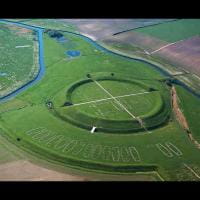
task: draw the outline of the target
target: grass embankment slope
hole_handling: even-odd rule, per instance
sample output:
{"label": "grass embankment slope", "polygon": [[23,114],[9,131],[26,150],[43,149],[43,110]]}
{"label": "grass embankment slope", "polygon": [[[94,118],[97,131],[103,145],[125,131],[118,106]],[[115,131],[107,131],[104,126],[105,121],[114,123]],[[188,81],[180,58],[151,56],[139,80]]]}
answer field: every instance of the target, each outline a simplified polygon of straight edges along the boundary
{"label": "grass embankment slope", "polygon": [[181,108],[186,118],[189,125],[189,127],[195,139],[199,142],[200,142],[199,119],[200,121],[200,98],[197,97],[192,94],[185,92],[185,90],[179,86],[176,87],[176,88],[178,92],[178,96],[180,101],[179,102]]}
{"label": "grass embankment slope", "polygon": [[[135,171],[157,170],[167,180],[175,180],[179,179],[178,174],[183,173],[180,169],[177,174],[173,171],[180,168],[183,162],[192,163],[199,165],[198,152],[188,139],[186,135],[174,119],[164,126],[160,128],[153,130],[151,134],[108,134],[102,133],[92,134],[88,131],[77,127],[63,121],[52,115],[47,109],[45,104],[46,100],[51,100],[59,105],[65,97],[68,86],[84,77],[89,73],[106,72],[122,73],[127,76],[131,75],[148,79],[163,78],[159,73],[145,64],[137,61],[129,61],[125,59],[103,53],[81,39],[69,34],[64,35],[74,44],[74,49],[81,51],[81,56],[72,59],[65,56],[65,50],[72,50],[66,46],[61,44],[45,35],[44,40],[45,55],[46,75],[42,80],[32,87],[22,93],[14,99],[9,101],[7,104],[14,104],[15,101],[21,101],[29,104],[25,107],[19,110],[12,108],[12,111],[1,113],[0,124],[3,132],[9,137],[11,141],[28,151],[34,152],[48,160],[79,169],[107,173],[131,173]],[[172,157],[165,156],[155,145],[159,143],[165,145],[166,142],[171,142],[182,151],[182,156],[176,156],[174,153]],[[0,104],[2,110],[5,104]],[[20,137],[20,141],[16,140]],[[36,130],[31,132],[34,128]],[[36,129],[40,130],[38,133]],[[186,179],[188,177],[186,172]]]}
{"label": "grass embankment slope", "polygon": [[[119,106],[118,101],[119,101],[128,108],[128,110],[136,116],[139,116],[143,120],[146,125],[146,128],[154,127],[164,122],[169,113],[170,108],[169,104],[170,100],[166,95],[160,95],[160,92],[162,93],[166,93],[165,88],[160,87],[160,91],[150,91],[149,90],[153,84],[155,88],[161,86],[155,81],[150,81],[150,85],[145,85],[144,82],[134,80],[126,77],[122,74],[114,74],[113,76],[108,73],[98,73],[98,75],[94,74],[91,75],[92,79],[85,79],[77,82],[68,88],[67,97],[67,102],[73,102],[74,106],[66,107],[68,106],[61,106],[65,100],[61,95],[59,104],[53,104],[57,115],[63,118],[90,130],[94,126],[99,127],[100,131],[119,132],[133,132],[133,130],[141,130],[143,129],[136,119],[132,117]],[[96,80],[104,88],[116,98],[114,100],[94,82]],[[96,100],[102,102],[96,102],[96,106],[88,102],[95,101]],[[57,95],[53,102],[60,97]],[[85,104],[78,104],[81,102],[87,102]],[[106,99],[109,99],[105,101],[100,101]],[[123,98],[118,98],[120,96]]]}

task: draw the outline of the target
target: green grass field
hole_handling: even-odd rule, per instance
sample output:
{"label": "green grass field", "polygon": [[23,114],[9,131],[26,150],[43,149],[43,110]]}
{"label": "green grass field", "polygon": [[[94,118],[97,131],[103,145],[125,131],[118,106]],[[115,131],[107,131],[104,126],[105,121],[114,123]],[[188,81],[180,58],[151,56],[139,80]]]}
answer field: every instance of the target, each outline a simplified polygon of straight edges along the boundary
{"label": "green grass field", "polygon": [[[164,180],[199,180],[188,169],[184,167],[184,163],[198,171],[200,166],[199,151],[189,139],[184,131],[180,126],[171,112],[170,95],[170,88],[155,79],[161,79],[166,78],[148,65],[138,61],[132,61],[112,55],[107,54],[98,50],[93,46],[77,36],[65,33],[64,35],[70,43],[70,45],[60,43],[44,34],[44,54],[45,58],[46,74],[40,82],[23,92],[13,99],[5,103],[0,104],[0,130],[7,139],[29,153],[36,155],[50,162],[80,170],[105,174],[128,174],[132,175],[136,172],[142,172],[151,173],[156,170]],[[52,110],[47,108],[46,101],[52,101],[56,111],[63,112],[69,108],[67,117],[72,116],[85,116],[80,120],[88,120],[87,115],[97,117],[95,123],[99,126],[101,114],[107,119],[100,123],[107,127],[111,119],[126,120],[131,117],[126,112],[120,111],[119,103],[116,107],[116,100],[112,100],[106,101],[102,104],[96,103],[94,108],[84,105],[85,106],[76,107],[76,111],[69,107],[61,107],[67,98],[67,91],[69,87],[81,80],[87,79],[87,74],[95,75],[96,74],[103,76],[105,73],[109,73],[120,74],[122,80],[127,77],[133,77],[144,84],[157,90],[143,96],[139,96],[125,97],[119,100],[122,105],[132,113],[135,112],[137,116],[148,115],[148,120],[145,125],[155,125],[160,120],[164,122],[162,126],[154,127],[148,132],[143,129],[136,132],[133,131],[126,134],[116,132],[112,133],[108,133],[101,131],[93,133],[88,130],[68,121],[66,121],[54,114]],[[71,98],[74,104],[78,103],[106,98],[110,98],[109,94],[93,81],[82,85],[76,88],[72,94]],[[99,84],[114,96],[127,95],[133,93],[147,91],[135,83],[120,82],[107,80],[96,80]],[[79,57],[70,58],[64,53],[68,50],[77,50],[82,52]],[[188,92],[182,89],[178,93],[186,103]],[[159,105],[163,105],[159,110],[156,106],[159,94],[162,97]],[[196,98],[192,100],[197,105],[198,101]],[[119,127],[121,123],[113,125]],[[151,116],[154,111],[156,114]],[[158,109],[157,113],[154,109]],[[169,115],[169,119],[165,118]]]}
{"label": "green grass field", "polygon": [[23,23],[24,23],[37,26],[45,27],[47,29],[52,29],[63,30],[75,32],[77,31],[77,28],[73,25],[69,23],[60,21],[55,19],[31,19],[26,21],[22,20],[20,21]]}
{"label": "green grass field", "polygon": [[0,55],[1,53],[0,62],[0,97],[1,97],[11,92],[17,88],[23,85],[28,81],[34,78],[38,71],[38,46],[37,42],[33,40],[32,30],[27,32],[23,29],[15,26],[10,26],[0,23]]}
{"label": "green grass field", "polygon": [[135,32],[146,34],[160,39],[169,42],[175,42],[181,40],[186,39],[193,36],[198,35],[200,34],[200,20],[198,19],[181,19],[181,20],[163,23],[158,25],[141,28],[134,31]]}

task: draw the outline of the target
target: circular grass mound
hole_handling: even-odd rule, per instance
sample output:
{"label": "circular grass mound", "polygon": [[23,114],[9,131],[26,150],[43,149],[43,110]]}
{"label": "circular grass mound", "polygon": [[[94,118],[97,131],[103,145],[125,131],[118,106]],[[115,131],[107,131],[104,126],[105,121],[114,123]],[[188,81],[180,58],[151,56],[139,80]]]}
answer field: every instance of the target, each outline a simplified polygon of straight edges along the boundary
{"label": "circular grass mound", "polygon": [[160,92],[151,86],[148,85],[141,81],[135,80],[128,77],[125,77],[120,74],[106,73],[97,73],[91,75],[85,79],[76,82],[69,86],[66,92],[66,98],[61,106],[53,110],[54,114],[61,119],[81,128],[91,130],[94,126],[98,132],[122,133],[126,133],[142,131],[160,126],[168,119],[169,112],[165,105],[165,101]]}

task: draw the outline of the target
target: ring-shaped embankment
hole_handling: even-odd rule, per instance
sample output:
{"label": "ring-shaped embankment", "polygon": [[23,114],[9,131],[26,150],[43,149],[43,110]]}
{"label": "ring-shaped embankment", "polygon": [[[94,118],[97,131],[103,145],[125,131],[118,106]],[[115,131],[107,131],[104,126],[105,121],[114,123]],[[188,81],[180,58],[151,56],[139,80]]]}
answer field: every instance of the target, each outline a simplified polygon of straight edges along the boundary
{"label": "ring-shaped embankment", "polygon": [[[95,126],[99,132],[118,133],[132,133],[140,131],[144,131],[146,127],[146,129],[151,129],[159,126],[163,124],[168,119],[169,113],[165,105],[165,100],[160,92],[148,85],[141,81],[136,80],[117,74],[109,73],[97,73],[88,78],[78,81],[69,86],[66,93],[66,100],[67,104],[53,110],[54,114],[61,119],[81,128],[85,129],[90,130]],[[117,117],[106,118],[95,114],[89,111],[90,109],[86,107],[86,110],[81,110],[79,106],[75,106],[78,104],[74,104],[72,96],[74,92],[82,87],[87,84],[96,84],[93,82],[102,83],[105,81],[111,81],[115,84],[112,85],[128,83],[131,86],[141,88],[145,93],[151,93],[151,96],[153,102],[153,106],[148,110],[144,113],[142,115],[136,116],[124,106],[120,108],[123,110],[123,114],[125,113],[130,117],[115,118]],[[148,98],[141,96],[140,106],[145,108],[143,102],[142,98]],[[112,97],[108,95],[105,99],[109,99],[111,101],[116,101]],[[120,111],[119,114],[116,110],[116,115],[120,115]],[[89,106],[88,104],[84,106]]]}

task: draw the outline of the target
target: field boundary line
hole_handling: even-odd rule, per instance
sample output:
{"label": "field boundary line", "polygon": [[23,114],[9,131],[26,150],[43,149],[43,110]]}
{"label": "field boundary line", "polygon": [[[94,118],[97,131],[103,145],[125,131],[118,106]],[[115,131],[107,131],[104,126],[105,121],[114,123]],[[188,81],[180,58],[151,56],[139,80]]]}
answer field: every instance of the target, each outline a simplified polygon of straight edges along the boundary
{"label": "field boundary line", "polygon": [[183,41],[186,39],[184,39],[171,43],[168,44],[163,46],[160,48],[156,50],[154,50],[154,51],[149,53],[150,55],[159,51],[165,48],[178,43]]}
{"label": "field boundary line", "polygon": [[185,167],[191,171],[199,180],[200,178],[200,176],[191,168],[187,165],[188,164],[183,163]]}
{"label": "field boundary line", "polygon": [[113,36],[121,34],[126,32],[133,31],[138,29],[145,28],[150,26],[154,26],[162,24],[169,22],[173,22],[174,21],[181,20],[179,19],[173,19],[175,20],[163,21],[159,22],[147,25],[143,25],[133,28],[128,29],[114,33],[111,35]]}
{"label": "field boundary line", "polygon": [[170,43],[159,48],[160,49],[154,50],[154,51],[149,53],[150,55],[159,51],[165,48],[174,44],[176,43],[174,42],[175,43]]}
{"label": "field boundary line", "polygon": [[[113,99],[111,96],[110,98],[108,98],[96,100],[86,102],[74,104],[69,107],[73,106],[77,106],[86,104],[99,102],[108,100]],[[126,95],[116,96],[114,98],[121,98],[130,96],[143,95],[141,94],[152,93],[150,92],[143,92],[141,93],[134,93]]]}

